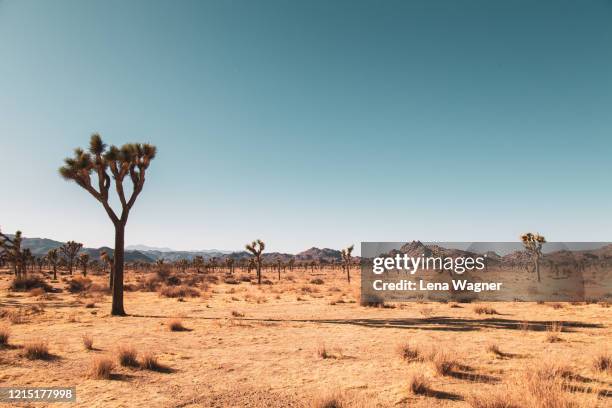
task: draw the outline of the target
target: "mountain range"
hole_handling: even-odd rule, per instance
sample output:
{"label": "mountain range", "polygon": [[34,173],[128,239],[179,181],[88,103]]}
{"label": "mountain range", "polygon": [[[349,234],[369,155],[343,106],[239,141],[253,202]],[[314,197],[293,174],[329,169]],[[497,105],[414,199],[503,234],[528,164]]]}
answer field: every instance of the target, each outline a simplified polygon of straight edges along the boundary
{"label": "mountain range", "polygon": [[[230,251],[213,249],[207,250],[179,251],[164,247],[151,247],[143,245],[131,245],[126,247],[125,262],[154,262],[159,259],[163,259],[172,262],[183,259],[191,260],[197,256],[202,256],[206,261],[212,258],[223,259],[230,257],[236,261],[250,257],[250,253],[243,251]],[[263,254],[263,260],[270,263],[279,259],[283,262],[287,262],[291,259],[298,261],[332,262],[341,260],[341,251],[332,249],[313,247],[302,252],[295,254],[272,252]],[[22,248],[28,248],[34,256],[44,256],[52,249],[60,247],[65,243],[45,238],[28,238],[24,237],[22,241]],[[91,259],[99,259],[101,251],[105,251],[112,257],[114,250],[108,247],[84,248],[80,252],[89,254]]]}

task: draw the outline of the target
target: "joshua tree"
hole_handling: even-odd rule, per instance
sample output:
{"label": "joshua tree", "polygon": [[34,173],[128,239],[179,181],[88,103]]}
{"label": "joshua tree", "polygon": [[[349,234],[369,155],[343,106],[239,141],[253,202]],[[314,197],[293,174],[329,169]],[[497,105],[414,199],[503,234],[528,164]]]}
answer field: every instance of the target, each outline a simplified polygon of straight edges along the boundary
{"label": "joshua tree", "polygon": [[25,259],[26,255],[21,248],[22,239],[22,235],[21,231],[17,231],[12,239],[5,235],[0,230],[0,251],[4,254],[3,257],[13,265],[13,270],[15,275],[18,276],[25,274],[25,265],[26,261]]}
{"label": "joshua tree", "polygon": [[57,266],[59,258],[58,251],[58,249],[50,249],[47,254],[47,258],[52,267],[53,271],[53,280],[57,280]]}
{"label": "joshua tree", "polygon": [[[75,149],[74,158],[66,158],[64,166],[60,168],[60,173],[65,179],[75,181],[78,185],[86,190],[97,200],[101,203],[115,228],[114,266],[112,270],[113,280],[112,290],[113,294],[111,315],[124,316],[125,312],[123,302],[124,258],[125,229],[130,211],[144,187],[146,171],[156,154],[156,147],[149,144],[126,144],[119,148],[112,146],[108,148],[97,133],[91,137],[88,153],[79,148]],[[113,176],[115,187],[121,206],[121,214],[117,215],[109,202],[109,192],[111,185],[111,175]],[[127,175],[132,183],[132,194],[127,199],[124,189],[124,180]],[[91,176],[93,172],[97,177],[97,189],[93,186]]]}
{"label": "joshua tree", "polygon": [[83,245],[74,241],[69,241],[63,245],[59,248],[67,262],[69,270],[69,274],[72,275],[74,263],[75,259]]}
{"label": "joshua tree", "polygon": [[245,245],[246,250],[250,252],[253,256],[255,264],[257,275],[258,284],[261,284],[261,274],[262,260],[261,256],[265,248],[265,244],[262,240],[258,239],[258,240],[254,241],[250,244]]}
{"label": "joshua tree", "polygon": [[228,269],[228,273],[231,274],[235,273],[234,272],[234,259],[230,257],[227,257],[225,262]]}
{"label": "joshua tree", "polygon": [[276,261],[276,265],[278,272],[278,279],[280,282],[281,278],[281,269],[282,265],[280,257],[277,257]]}
{"label": "joshua tree", "polygon": [[350,273],[351,255],[354,248],[354,244],[344,249],[342,249],[341,254],[344,268],[345,268],[347,275],[347,280],[349,284],[350,282]]}
{"label": "joshua tree", "polygon": [[186,259],[181,259],[176,262],[177,267],[184,273],[188,267],[189,265],[189,261]]}
{"label": "joshua tree", "polygon": [[192,259],[192,264],[198,274],[201,273],[201,270],[205,264],[204,259],[202,256],[195,256],[193,260]]}
{"label": "joshua tree", "polygon": [[88,264],[90,259],[89,254],[85,253],[81,253],[79,257],[79,263],[81,264],[82,268],[83,276],[87,276],[87,270]]}
{"label": "joshua tree", "polygon": [[290,271],[294,271],[293,270],[295,263],[295,258],[291,258],[288,262],[288,266]]}
{"label": "joshua tree", "polygon": [[534,263],[534,267],[537,277],[538,282],[541,282],[540,271],[540,260],[542,257],[542,249],[543,243],[546,243],[545,237],[536,233],[529,233],[523,234],[521,238],[523,245],[527,251],[532,257]]}
{"label": "joshua tree", "polygon": [[113,274],[114,267],[114,263],[113,258],[108,255],[107,251],[103,250],[100,253],[100,257],[102,261],[104,266],[103,268],[103,272],[105,272],[107,266],[110,266],[109,275],[109,287],[112,291],[113,287],[113,280],[114,272]]}

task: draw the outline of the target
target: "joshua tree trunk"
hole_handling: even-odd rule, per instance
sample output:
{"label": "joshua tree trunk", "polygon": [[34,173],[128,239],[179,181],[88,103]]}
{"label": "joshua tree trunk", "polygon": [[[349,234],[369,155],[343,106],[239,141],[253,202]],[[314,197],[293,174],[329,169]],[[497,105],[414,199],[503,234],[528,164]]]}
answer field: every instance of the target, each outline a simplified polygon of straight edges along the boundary
{"label": "joshua tree trunk", "polygon": [[540,263],[539,256],[536,256],[535,261],[535,269],[537,276],[538,283],[539,282],[541,282],[540,269]]}
{"label": "joshua tree trunk", "polygon": [[114,265],[111,272],[112,288],[113,297],[112,302],[112,309],[111,314],[117,316],[122,316],[126,315],[123,305],[123,287],[124,265],[124,246],[125,222],[120,221],[115,226],[115,240],[114,261]]}
{"label": "joshua tree trunk", "polygon": [[53,280],[57,280],[57,267],[55,263],[53,265]]}
{"label": "joshua tree trunk", "polygon": [[257,260],[256,269],[257,274],[258,284],[261,284],[261,260],[258,256]]}

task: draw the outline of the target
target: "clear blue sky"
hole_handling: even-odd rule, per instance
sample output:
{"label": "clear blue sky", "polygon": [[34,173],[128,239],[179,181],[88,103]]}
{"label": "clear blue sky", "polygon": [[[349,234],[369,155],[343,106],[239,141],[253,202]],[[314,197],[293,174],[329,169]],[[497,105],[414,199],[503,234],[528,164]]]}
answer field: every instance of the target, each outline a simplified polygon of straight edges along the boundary
{"label": "clear blue sky", "polygon": [[609,241],[612,233],[612,1],[603,1],[299,1],[0,1],[0,225],[6,231],[23,230],[25,235],[78,240],[91,247],[112,243],[113,229],[102,208],[84,190],[59,178],[57,168],[75,146],[85,146],[92,131],[100,132],[108,142],[148,141],[157,145],[160,153],[150,168],[147,184],[130,217],[126,242],[186,249],[205,248],[238,249],[253,238],[264,238],[270,250],[299,251],[311,246],[339,247],[363,241],[401,241],[414,239],[448,241],[516,240],[521,232],[535,229],[555,241]]}

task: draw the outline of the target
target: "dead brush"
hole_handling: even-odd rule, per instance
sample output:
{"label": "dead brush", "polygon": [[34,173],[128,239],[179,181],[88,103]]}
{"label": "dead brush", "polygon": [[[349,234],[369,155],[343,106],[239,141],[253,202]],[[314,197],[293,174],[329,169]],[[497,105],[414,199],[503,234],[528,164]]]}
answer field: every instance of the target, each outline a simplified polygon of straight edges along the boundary
{"label": "dead brush", "polygon": [[83,345],[86,350],[93,350],[93,338],[92,336],[88,334],[84,334],[82,337],[82,341]]}
{"label": "dead brush", "polygon": [[347,408],[351,407],[344,396],[339,393],[329,393],[322,395],[317,395],[314,397],[310,406],[313,408]]}
{"label": "dead brush", "polygon": [[117,351],[117,355],[118,359],[120,365],[126,367],[138,367],[137,355],[137,351],[134,347],[127,345],[123,345],[118,347]]}
{"label": "dead brush", "polygon": [[597,355],[594,362],[594,367],[597,371],[606,372],[612,374],[612,355],[604,353]]}
{"label": "dead brush", "polygon": [[171,286],[165,285],[160,288],[159,293],[162,296],[172,298],[196,297],[200,296],[200,291],[194,288],[183,285],[179,286]]}
{"label": "dead brush", "polygon": [[112,372],[114,368],[114,364],[110,358],[106,357],[95,357],[92,361],[89,373],[89,377],[95,379],[111,379],[112,375]]}
{"label": "dead brush", "polygon": [[409,376],[408,382],[408,390],[411,394],[416,395],[427,395],[431,391],[429,380],[421,373],[414,373]]}
{"label": "dead brush", "polygon": [[167,323],[167,324],[169,331],[177,332],[182,331],[187,331],[188,329],[183,325],[181,320],[177,318],[173,318],[175,319],[170,319]]}
{"label": "dead brush", "polygon": [[318,344],[316,351],[317,356],[323,359],[337,358],[336,354],[331,353],[329,349],[326,346],[324,342],[322,342]]}
{"label": "dead brush", "polygon": [[169,370],[165,366],[159,363],[157,358],[152,352],[148,352],[143,355],[140,364],[141,368],[148,370],[155,371],[164,371]]}
{"label": "dead brush", "polygon": [[546,341],[550,343],[553,343],[562,341],[560,334],[563,330],[563,326],[561,322],[554,322],[547,327],[547,332]]}
{"label": "dead brush", "polygon": [[432,355],[431,358],[435,371],[440,375],[445,376],[450,374],[457,366],[457,362],[453,359],[447,354],[443,352],[437,352]]}
{"label": "dead brush", "polygon": [[32,289],[29,292],[29,296],[33,297],[37,297],[42,296],[46,294],[46,292],[43,288],[37,287]]}
{"label": "dead brush", "polygon": [[497,357],[506,357],[506,353],[502,352],[497,344],[489,344],[487,347],[487,351]]}
{"label": "dead brush", "polygon": [[480,305],[474,307],[474,312],[479,315],[484,315],[482,314],[488,315],[492,315],[499,314],[494,308],[487,306]]}
{"label": "dead brush", "polygon": [[8,327],[4,326],[0,326],[0,347],[8,345],[10,336],[10,331]]}
{"label": "dead brush", "polygon": [[45,341],[32,341],[25,344],[23,349],[24,357],[31,360],[46,360],[50,359],[51,355],[49,352],[48,345]]}
{"label": "dead brush", "polygon": [[237,311],[236,310],[232,310],[231,314],[233,317],[237,317],[240,318],[245,316],[245,314]]}
{"label": "dead brush", "polygon": [[408,362],[423,361],[425,357],[422,352],[418,347],[412,346],[407,342],[397,345],[397,352],[401,358]]}

